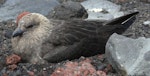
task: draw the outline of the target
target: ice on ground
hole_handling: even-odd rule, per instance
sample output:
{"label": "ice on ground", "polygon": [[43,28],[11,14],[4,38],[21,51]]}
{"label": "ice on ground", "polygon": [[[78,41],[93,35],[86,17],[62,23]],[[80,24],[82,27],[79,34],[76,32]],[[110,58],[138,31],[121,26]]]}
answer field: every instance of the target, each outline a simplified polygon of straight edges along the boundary
{"label": "ice on ground", "polygon": [[105,0],[88,0],[86,1],[85,1],[81,3],[85,8],[86,9],[87,9],[89,15],[88,19],[97,19],[108,20],[119,17],[125,14],[121,11],[120,10],[121,6],[119,5],[117,5],[109,1]]}

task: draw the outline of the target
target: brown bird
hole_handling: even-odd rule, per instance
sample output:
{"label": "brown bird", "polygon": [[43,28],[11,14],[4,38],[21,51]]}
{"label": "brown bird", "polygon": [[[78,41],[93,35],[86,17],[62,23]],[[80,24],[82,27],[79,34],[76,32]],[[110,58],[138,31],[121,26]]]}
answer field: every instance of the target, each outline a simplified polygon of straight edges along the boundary
{"label": "brown bird", "polygon": [[64,20],[48,19],[44,16],[40,14],[36,13],[23,13],[25,14],[19,16],[18,22],[18,26],[17,27],[13,33],[12,38],[12,45],[14,52],[20,56],[21,56],[22,60],[26,62],[39,63],[43,63],[47,61],[50,62],[59,62],[63,60],[70,59],[78,58],[81,56],[90,56],[101,53],[105,53],[104,52],[105,45],[110,35],[114,33],[115,32],[120,34],[124,32],[133,22],[135,19],[135,15],[139,13],[137,12],[133,12],[135,13],[128,14],[112,20],[110,21],[90,20],[80,20],[82,19],[68,20],[66,21]]}

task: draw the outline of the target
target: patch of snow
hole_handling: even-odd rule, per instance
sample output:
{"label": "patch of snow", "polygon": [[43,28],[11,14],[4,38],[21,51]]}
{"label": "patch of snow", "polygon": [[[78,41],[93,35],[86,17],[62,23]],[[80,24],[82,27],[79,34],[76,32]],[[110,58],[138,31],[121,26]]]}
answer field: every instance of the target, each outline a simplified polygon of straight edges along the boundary
{"label": "patch of snow", "polygon": [[146,21],[142,23],[145,25],[150,25],[150,21]]}
{"label": "patch of snow", "polygon": [[[88,19],[97,19],[106,20],[110,20],[121,16],[125,14],[121,11],[120,10],[121,6],[119,5],[117,5],[109,1],[105,0],[88,0],[86,1],[85,1],[80,4],[84,5],[82,6],[86,8],[84,9],[87,9],[89,15]],[[107,12],[102,12],[105,11]]]}

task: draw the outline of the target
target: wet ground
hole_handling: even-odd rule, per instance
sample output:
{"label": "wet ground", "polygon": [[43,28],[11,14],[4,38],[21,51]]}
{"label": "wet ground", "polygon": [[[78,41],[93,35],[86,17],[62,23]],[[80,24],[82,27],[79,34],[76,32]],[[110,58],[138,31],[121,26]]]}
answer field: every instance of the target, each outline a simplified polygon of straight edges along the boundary
{"label": "wet ground", "polygon": [[[66,65],[65,63],[69,62],[68,60],[58,63],[51,63],[42,65],[26,63],[18,63],[17,66],[10,65],[6,65],[6,57],[12,54],[11,44],[10,40],[10,36],[12,32],[15,28],[16,26],[14,22],[11,21],[13,20],[10,20],[6,21],[0,22],[0,76],[50,76],[53,72],[53,76],[59,76],[64,75],[67,73],[63,74],[58,74],[57,71],[60,66],[61,67],[66,67]],[[144,37],[150,37],[150,24],[148,25],[142,24],[146,21],[150,21],[150,1],[148,0],[109,0],[117,4],[121,5],[121,10],[126,12],[127,13],[135,11],[139,11],[140,12],[138,16],[137,15],[137,19],[135,22],[124,34],[125,35],[129,37],[135,38],[143,36]],[[94,70],[96,70],[95,74],[90,74],[91,73],[89,69],[88,71],[89,74],[84,74],[86,75],[91,75],[95,76],[100,75],[98,71],[102,71],[106,73],[107,75],[114,76],[112,75],[117,76],[117,73],[110,67],[108,67],[109,63],[107,63],[107,58],[104,56],[106,55],[96,55],[92,57],[82,57],[78,59],[72,60],[72,62],[76,62],[78,63],[83,62],[87,59],[89,59],[88,63],[92,64],[89,66],[93,66]],[[85,64],[86,63],[82,63],[78,65]],[[73,75],[77,76],[77,75],[72,73],[72,75]],[[83,76],[84,75],[80,75],[78,76]],[[67,69],[69,68],[64,68]],[[55,70],[55,72],[53,71]],[[103,76],[105,76],[104,74]]]}

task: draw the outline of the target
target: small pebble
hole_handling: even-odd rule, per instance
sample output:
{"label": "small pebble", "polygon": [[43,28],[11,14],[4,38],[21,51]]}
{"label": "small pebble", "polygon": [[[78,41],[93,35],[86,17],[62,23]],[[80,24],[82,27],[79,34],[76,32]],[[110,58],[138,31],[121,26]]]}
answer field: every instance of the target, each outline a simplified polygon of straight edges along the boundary
{"label": "small pebble", "polygon": [[108,66],[106,64],[102,64],[102,65],[97,66],[97,70],[103,70]]}
{"label": "small pebble", "polygon": [[43,71],[46,71],[46,68],[43,68]]}
{"label": "small pebble", "polygon": [[7,38],[11,38],[13,31],[11,30],[7,30],[6,32],[5,30],[4,36]]}
{"label": "small pebble", "polygon": [[29,76],[35,76],[34,72],[30,71],[28,72]]}
{"label": "small pebble", "polygon": [[32,71],[37,72],[37,69],[35,69]]}
{"label": "small pebble", "polygon": [[150,21],[146,21],[142,23],[145,25],[150,25]]}

